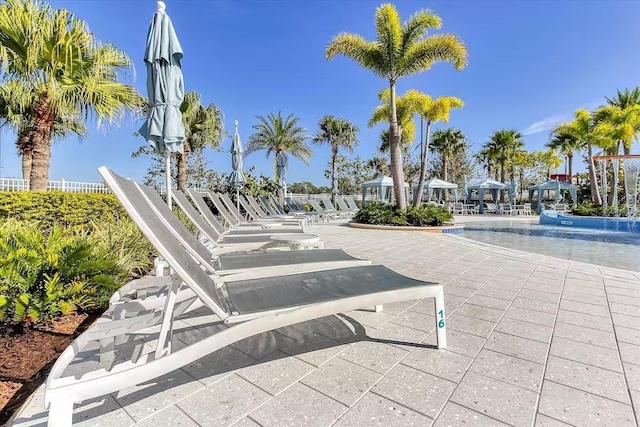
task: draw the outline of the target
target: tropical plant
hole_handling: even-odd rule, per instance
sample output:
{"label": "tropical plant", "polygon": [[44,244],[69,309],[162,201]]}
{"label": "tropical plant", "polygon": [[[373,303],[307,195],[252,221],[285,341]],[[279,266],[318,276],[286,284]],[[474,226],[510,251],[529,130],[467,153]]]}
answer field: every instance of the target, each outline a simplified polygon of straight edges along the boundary
{"label": "tropical plant", "polygon": [[505,174],[507,161],[518,151],[524,149],[523,135],[518,131],[511,129],[503,129],[494,132],[483,148],[488,149],[488,155],[492,158],[496,160],[500,168],[500,180],[505,183]]}
{"label": "tropical plant", "polygon": [[321,118],[318,123],[319,130],[312,140],[314,144],[328,144],[331,150],[331,185],[332,201],[334,201],[338,190],[336,183],[336,163],[339,150],[344,149],[352,154],[354,148],[358,143],[357,132],[358,134],[358,127],[346,119],[341,119],[328,115]]}
{"label": "tropical plant", "polygon": [[575,112],[573,121],[560,124],[552,131],[555,133],[561,133],[573,137],[580,146],[586,146],[587,152],[587,158],[592,201],[597,205],[602,205],[602,200],[598,186],[593,157],[593,147],[606,148],[612,145],[612,141],[609,136],[601,132],[601,128],[597,128],[592,114],[583,108]]}
{"label": "tropical plant", "polygon": [[427,168],[431,126],[440,121],[447,123],[449,122],[451,108],[461,108],[465,105],[462,100],[455,97],[445,96],[434,99],[430,99],[422,105],[420,110],[421,120],[424,119],[426,122],[426,133],[424,145],[421,142],[420,165],[420,172],[416,194],[415,193],[413,203],[416,208],[421,203],[423,194]]}
{"label": "tropical plant", "polygon": [[414,226],[418,227],[429,226],[440,226],[452,220],[452,214],[445,208],[428,204],[422,205],[418,207],[409,206],[405,209],[399,209],[395,206],[391,204],[378,201],[375,201],[364,204],[353,217],[354,222],[377,225],[408,226]]}
{"label": "tropical plant", "polygon": [[[420,112],[424,104],[432,100],[429,96],[421,92],[414,90],[409,90],[403,95],[396,98],[396,113],[398,130],[403,151],[407,148],[414,142],[416,133],[415,123],[413,119],[415,114]],[[375,108],[368,122],[368,126],[372,127],[378,124],[388,122],[391,109],[390,89],[384,89],[379,93],[378,97],[383,103]],[[381,131],[381,144],[379,148],[379,152],[389,152],[391,145],[390,133],[388,129]]]}
{"label": "tropical plant", "polygon": [[486,143],[474,156],[476,162],[482,166],[482,169],[486,170],[487,177],[492,177],[492,172],[493,174],[495,164],[495,160],[491,152],[491,147]]}
{"label": "tropical plant", "polygon": [[552,131],[551,138],[546,145],[547,148],[556,150],[560,153],[567,157],[568,174],[570,183],[573,183],[573,159],[576,151],[581,151],[586,148],[583,143],[574,137],[574,135],[563,128],[559,128]]}
{"label": "tropical plant", "polygon": [[353,60],[379,77],[386,79],[389,84],[389,99],[390,109],[388,118],[390,125],[391,174],[394,181],[394,191],[396,202],[401,209],[405,207],[402,167],[401,133],[398,127],[398,118],[396,108],[396,83],[400,78],[428,70],[437,62],[451,62],[458,71],[465,67],[467,60],[467,49],[459,37],[451,34],[436,34],[425,37],[428,31],[441,28],[441,19],[431,11],[423,10],[412,15],[406,22],[402,23],[397,9],[391,4],[384,4],[376,9],[375,18],[377,36],[375,41],[368,41],[359,35],[346,33],[337,34],[325,50],[326,58],[330,60],[337,55],[342,55]]}
{"label": "tropical plant", "polygon": [[[22,160],[22,176],[25,181],[30,179],[32,156],[32,140],[34,117],[33,105],[28,103],[24,106],[19,103],[29,101],[29,96],[25,96],[26,86],[22,80],[10,79],[0,85],[0,120],[2,120],[2,126],[8,126],[17,134],[16,145],[17,151]],[[52,134],[53,141],[65,139],[71,134],[76,134],[81,141],[88,134],[85,124],[81,117],[72,112],[67,112],[57,116],[53,125]]]}
{"label": "tropical plant", "polygon": [[79,310],[88,310],[103,306],[113,292],[123,284],[125,276],[110,254],[100,253],[85,236],[75,235],[62,227],[56,225],[45,233],[38,222],[26,223],[10,219],[0,226],[0,319],[4,322],[21,325],[33,323],[45,323],[54,317],[71,314]]}
{"label": "tropical plant", "polygon": [[52,131],[57,118],[69,115],[85,117],[94,116],[101,127],[105,121],[109,123],[118,122],[127,112],[138,112],[143,103],[143,99],[132,86],[119,82],[120,73],[132,68],[132,62],[124,52],[108,44],[100,45],[85,23],[66,10],[58,10],[45,3],[31,0],[7,0],[0,7],[0,59],[3,80],[15,79],[23,81],[26,88],[22,94],[21,105],[30,105],[33,110],[33,121],[31,137],[31,148],[32,163],[30,177],[30,189],[40,191],[46,190],[51,152]]}
{"label": "tropical plant", "polygon": [[214,104],[210,104],[206,107],[202,105],[200,94],[194,90],[186,93],[180,108],[185,129],[185,137],[182,153],[176,153],[177,161],[177,183],[180,190],[185,191],[187,182],[187,157],[190,152],[201,152],[205,147],[214,148],[218,148],[221,142],[223,135],[223,124],[224,116],[222,111]]}
{"label": "tropical plant", "polygon": [[458,152],[464,149],[466,142],[466,137],[460,130],[452,128],[447,128],[434,131],[430,147],[431,150],[439,155],[442,163],[442,179],[445,181],[449,181],[448,167],[450,159]]}
{"label": "tropical plant", "polygon": [[306,142],[308,138],[306,129],[298,125],[300,119],[291,114],[284,119],[280,111],[278,114],[271,113],[266,117],[257,115],[258,123],[252,127],[256,131],[249,137],[245,152],[246,156],[258,151],[265,150],[268,159],[274,153],[274,181],[280,182],[281,178],[278,166],[279,161],[283,163],[285,171],[288,168],[290,156],[294,157],[309,165],[309,158],[313,156],[313,152],[309,147]]}

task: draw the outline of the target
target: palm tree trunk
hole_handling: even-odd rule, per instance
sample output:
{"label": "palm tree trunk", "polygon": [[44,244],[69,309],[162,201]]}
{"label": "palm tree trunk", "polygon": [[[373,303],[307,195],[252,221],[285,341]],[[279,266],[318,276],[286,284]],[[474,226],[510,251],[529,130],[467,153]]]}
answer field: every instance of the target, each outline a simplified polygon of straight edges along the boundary
{"label": "palm tree trunk", "polygon": [[567,154],[568,160],[568,165],[569,183],[572,184],[573,184],[573,172],[572,167],[573,157],[573,153],[569,153]]}
{"label": "palm tree trunk", "polygon": [[28,127],[23,129],[19,132],[18,137],[16,144],[18,151],[22,158],[22,176],[24,180],[29,180],[31,171],[32,159],[32,128]]}
{"label": "palm tree trunk", "polygon": [[426,172],[428,157],[428,152],[430,136],[430,130],[431,122],[427,121],[426,133],[425,142],[421,156],[421,164],[420,173],[417,190],[414,196],[413,204],[415,208],[421,204],[424,190],[423,188],[426,178]]}
{"label": "palm tree trunk", "polygon": [[332,165],[331,186],[331,200],[335,205],[336,193],[334,192],[335,184],[337,154],[338,154],[337,149],[332,149]]}
{"label": "palm tree trunk", "polygon": [[599,190],[595,170],[595,165],[593,159],[592,149],[592,145],[588,142],[587,147],[589,161],[589,165],[588,169],[591,191],[592,201],[597,205],[602,205],[602,201]]}
{"label": "palm tree trunk", "polygon": [[448,158],[447,156],[443,156],[442,160],[443,164],[443,179],[444,181],[448,181]]}
{"label": "palm tree trunk", "polygon": [[188,140],[184,140],[183,153],[176,153],[177,159],[177,173],[178,189],[184,192],[186,191],[186,184],[187,180],[186,165],[188,153],[190,152]]}
{"label": "palm tree trunk", "polygon": [[406,201],[404,195],[404,184],[402,162],[402,152],[400,142],[400,137],[399,128],[397,120],[396,101],[396,93],[395,82],[391,80],[390,83],[390,90],[391,94],[390,99],[390,141],[391,173],[394,184],[394,190],[395,202],[398,209],[406,209]]}
{"label": "palm tree trunk", "polygon": [[33,145],[32,158],[32,162],[30,174],[30,191],[46,191],[49,174],[51,151],[51,134],[54,121],[54,113],[50,102],[45,95],[41,97],[34,107],[34,122],[32,139]]}
{"label": "palm tree trunk", "polygon": [[[505,162],[504,160],[500,160],[500,181],[503,182],[504,182],[505,178]],[[504,202],[504,191],[500,191],[500,197],[499,195],[500,201],[500,202]]]}

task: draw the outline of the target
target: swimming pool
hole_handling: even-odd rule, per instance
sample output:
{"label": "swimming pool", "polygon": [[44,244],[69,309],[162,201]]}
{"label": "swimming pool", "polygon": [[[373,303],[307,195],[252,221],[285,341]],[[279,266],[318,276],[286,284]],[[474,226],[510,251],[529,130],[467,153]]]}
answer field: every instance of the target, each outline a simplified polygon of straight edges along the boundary
{"label": "swimming pool", "polygon": [[574,228],[543,225],[538,225],[538,218],[534,216],[533,220],[519,221],[502,220],[465,222],[464,232],[460,236],[473,240],[499,246],[552,256],[564,259],[636,271],[640,271],[640,234],[636,233]]}

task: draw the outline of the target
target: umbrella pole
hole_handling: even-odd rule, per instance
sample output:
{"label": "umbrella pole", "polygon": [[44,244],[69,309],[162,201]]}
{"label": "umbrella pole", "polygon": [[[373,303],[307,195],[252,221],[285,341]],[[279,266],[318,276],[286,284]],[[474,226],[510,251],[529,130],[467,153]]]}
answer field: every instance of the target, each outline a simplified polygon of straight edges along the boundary
{"label": "umbrella pole", "polygon": [[240,211],[239,206],[239,190],[237,187],[236,192],[236,198],[237,210]]}
{"label": "umbrella pole", "polygon": [[167,150],[165,150],[165,167],[166,177],[167,199],[167,203],[169,208],[171,209],[172,205],[171,196],[171,186],[170,163],[170,152]]}

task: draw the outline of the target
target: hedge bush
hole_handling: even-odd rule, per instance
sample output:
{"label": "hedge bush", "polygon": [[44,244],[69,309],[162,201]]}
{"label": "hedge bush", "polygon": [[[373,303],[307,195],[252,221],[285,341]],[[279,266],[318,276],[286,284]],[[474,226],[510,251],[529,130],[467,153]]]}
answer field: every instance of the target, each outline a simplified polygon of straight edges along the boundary
{"label": "hedge bush", "polygon": [[451,221],[453,217],[451,213],[442,207],[428,204],[421,205],[417,208],[410,206],[403,210],[396,209],[395,205],[376,201],[367,203],[354,215],[353,220],[358,223],[380,225],[403,226],[440,226],[446,222]]}
{"label": "hedge bush", "polygon": [[[596,206],[590,201],[589,201],[576,206],[571,209],[571,214],[578,216],[613,216],[615,212],[613,206],[608,206],[605,211],[605,207],[601,206]],[[625,211],[625,205],[623,204],[619,207],[619,211]]]}
{"label": "hedge bush", "polygon": [[99,221],[112,219],[116,220],[127,216],[121,205],[114,195],[108,194],[75,193],[55,191],[39,192],[17,191],[13,192],[0,192],[0,219],[12,218],[23,221],[41,221],[42,227],[49,227],[55,224],[68,227],[88,225],[93,220]]}

